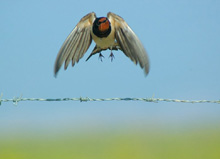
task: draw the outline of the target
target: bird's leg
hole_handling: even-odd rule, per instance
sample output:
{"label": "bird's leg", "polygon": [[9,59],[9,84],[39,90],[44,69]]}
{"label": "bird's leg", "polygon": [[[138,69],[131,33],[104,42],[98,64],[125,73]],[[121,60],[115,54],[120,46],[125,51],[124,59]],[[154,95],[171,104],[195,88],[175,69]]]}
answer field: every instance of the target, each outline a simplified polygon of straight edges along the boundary
{"label": "bird's leg", "polygon": [[102,62],[102,58],[104,58],[104,57],[101,53],[100,51],[99,56],[99,58]]}
{"label": "bird's leg", "polygon": [[112,52],[112,47],[110,47],[111,53],[109,57],[111,57],[111,62],[112,62],[114,58],[115,58],[113,53]]}
{"label": "bird's leg", "polygon": [[112,62],[114,58],[115,58],[113,53],[111,52],[110,56],[108,57],[111,57],[111,62]]}

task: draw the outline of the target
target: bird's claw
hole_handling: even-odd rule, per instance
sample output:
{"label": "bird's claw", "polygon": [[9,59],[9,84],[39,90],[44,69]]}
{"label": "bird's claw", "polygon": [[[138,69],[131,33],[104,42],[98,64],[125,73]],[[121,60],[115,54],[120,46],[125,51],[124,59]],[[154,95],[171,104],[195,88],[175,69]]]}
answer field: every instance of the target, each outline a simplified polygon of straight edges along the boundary
{"label": "bird's claw", "polygon": [[111,62],[112,62],[114,58],[115,58],[113,53],[111,51],[110,57],[109,55],[109,59],[111,56]]}
{"label": "bird's claw", "polygon": [[104,58],[104,57],[100,52],[99,57],[99,58],[102,62],[102,58]]}

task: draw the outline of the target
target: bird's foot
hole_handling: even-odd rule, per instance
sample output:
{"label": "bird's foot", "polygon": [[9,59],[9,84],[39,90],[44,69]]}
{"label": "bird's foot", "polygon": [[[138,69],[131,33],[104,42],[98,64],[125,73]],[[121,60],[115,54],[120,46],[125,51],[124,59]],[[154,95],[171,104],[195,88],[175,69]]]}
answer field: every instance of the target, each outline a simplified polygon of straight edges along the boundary
{"label": "bird's foot", "polygon": [[102,62],[102,58],[104,58],[104,57],[100,52],[99,57],[99,58]]}
{"label": "bird's foot", "polygon": [[109,59],[111,56],[111,62],[112,62],[114,58],[115,58],[113,53],[111,51],[110,57],[109,55]]}

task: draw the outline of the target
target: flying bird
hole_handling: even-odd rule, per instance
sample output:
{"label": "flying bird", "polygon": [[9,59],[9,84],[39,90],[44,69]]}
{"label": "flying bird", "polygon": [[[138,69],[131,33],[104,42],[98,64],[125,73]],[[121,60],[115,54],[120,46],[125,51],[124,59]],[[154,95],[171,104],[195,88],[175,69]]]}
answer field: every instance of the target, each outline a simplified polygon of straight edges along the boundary
{"label": "flying bird", "polygon": [[109,49],[111,52],[110,56],[112,61],[114,57],[112,50],[120,50],[136,64],[139,63],[140,67],[144,69],[146,76],[149,72],[149,61],[147,53],[137,36],[128,25],[123,18],[111,12],[107,13],[107,17],[99,17],[97,18],[95,13],[91,12],[83,17],[72,31],[68,36],[64,42],[57,56],[55,63],[54,72],[55,76],[56,76],[61,66],[65,61],[64,68],[66,70],[71,60],[73,66],[80,61],[79,60],[84,56],[88,49],[91,44],[92,40],[94,40],[96,44],[92,52],[86,60],[86,61],[92,56],[99,53],[99,57],[102,61],[103,54],[102,56],[101,51]]}

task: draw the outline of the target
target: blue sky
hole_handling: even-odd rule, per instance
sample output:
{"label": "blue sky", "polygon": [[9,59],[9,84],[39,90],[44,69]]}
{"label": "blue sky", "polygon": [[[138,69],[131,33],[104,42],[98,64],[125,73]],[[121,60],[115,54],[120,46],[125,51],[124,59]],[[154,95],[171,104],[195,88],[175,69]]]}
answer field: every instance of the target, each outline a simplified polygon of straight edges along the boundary
{"label": "blue sky", "polygon": [[[74,97],[108,98],[115,97],[147,97],[179,99],[199,99],[218,100],[220,96],[220,75],[219,71],[220,65],[220,18],[220,1],[197,0],[173,1],[175,0],[159,1],[113,1],[109,2],[97,1],[53,1],[32,1],[23,0],[19,1],[0,1],[0,17],[1,21],[0,30],[0,93],[3,93],[3,98],[11,98],[21,95],[26,98],[51,98]],[[21,129],[29,127],[46,129],[52,127],[57,130],[61,127],[72,128],[78,125],[86,127],[93,125],[98,127],[114,125],[129,125],[130,123],[147,125],[170,126],[177,125],[181,126],[189,124],[195,125],[200,124],[220,123],[220,106],[216,104],[191,104],[169,103],[121,102],[21,102],[15,107],[10,103],[3,103],[0,109],[0,125],[7,131]],[[122,16],[140,39],[148,52],[151,66],[149,75],[145,77],[140,67],[135,65],[120,51],[114,52],[115,58],[113,62],[108,58],[110,51],[103,52],[104,58],[102,63],[97,56],[93,56],[89,61],[85,62],[94,46],[94,42],[83,58],[72,69],[71,64],[65,72],[62,66],[56,79],[53,74],[54,63],[58,52],[63,42],[71,31],[83,16],[92,11],[96,12],[96,16],[105,16],[110,11]]]}

